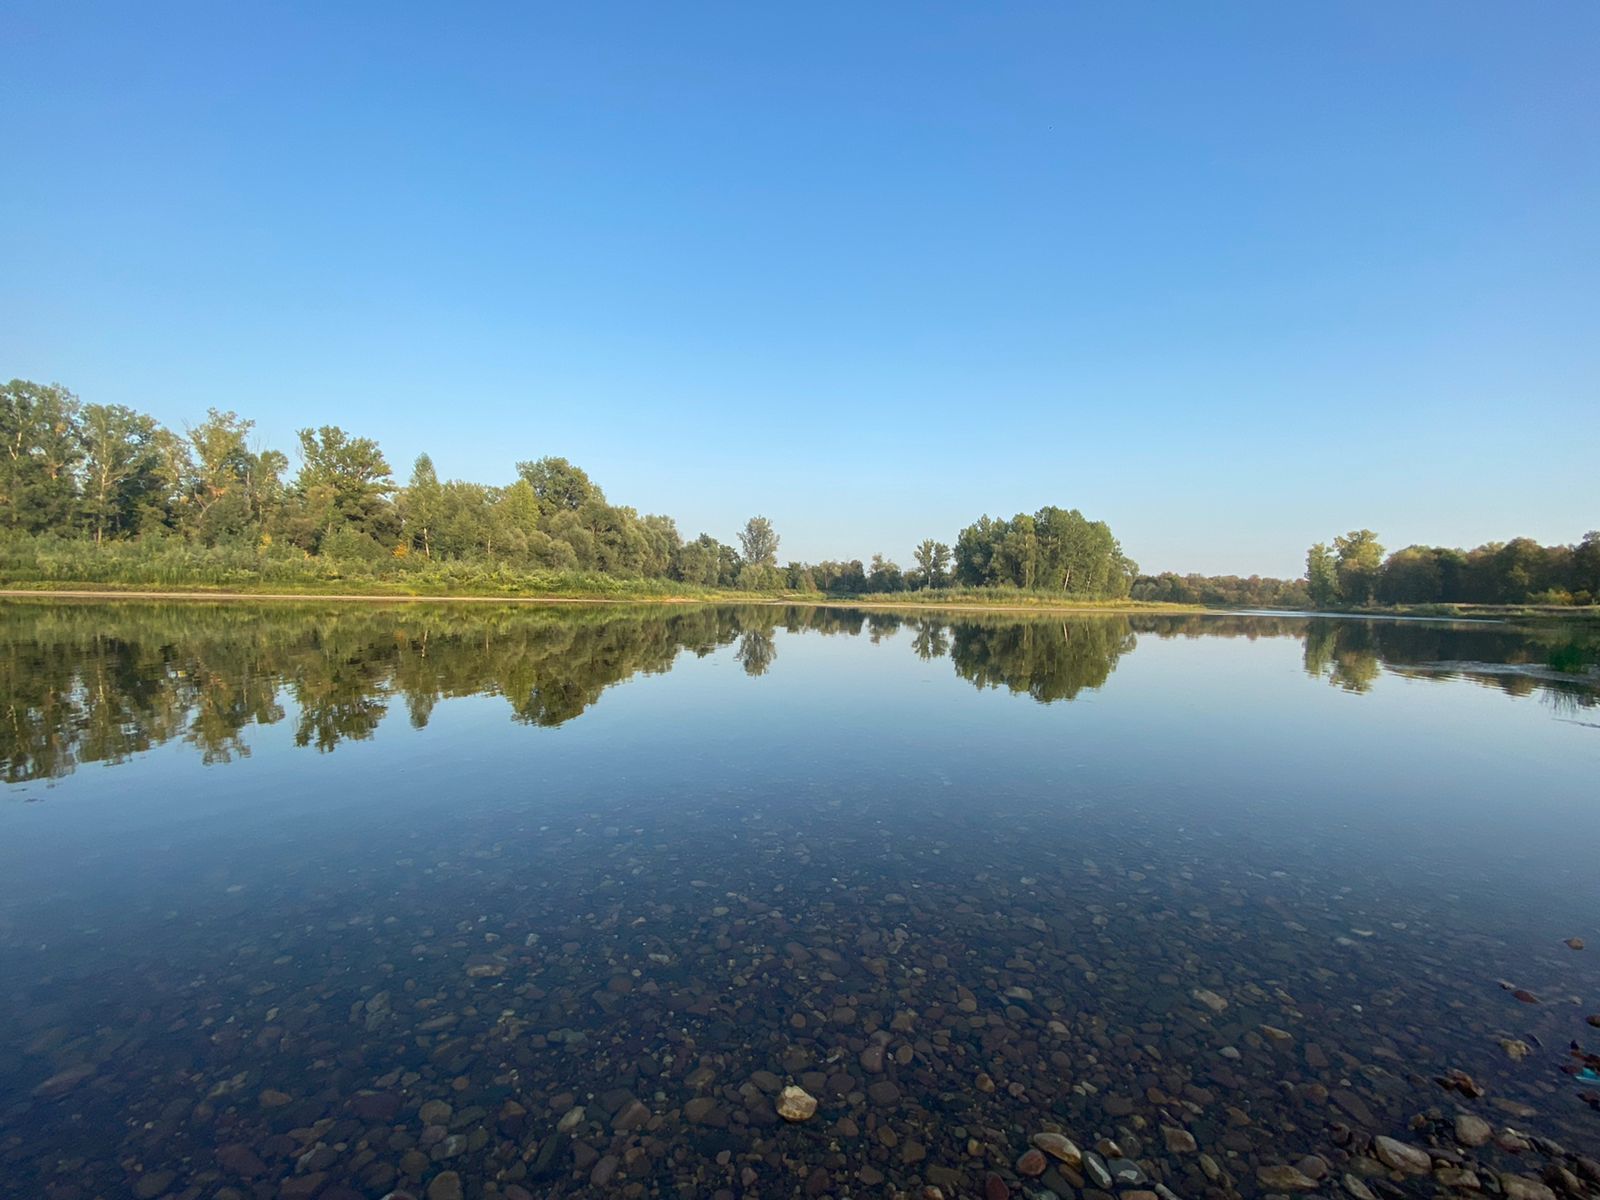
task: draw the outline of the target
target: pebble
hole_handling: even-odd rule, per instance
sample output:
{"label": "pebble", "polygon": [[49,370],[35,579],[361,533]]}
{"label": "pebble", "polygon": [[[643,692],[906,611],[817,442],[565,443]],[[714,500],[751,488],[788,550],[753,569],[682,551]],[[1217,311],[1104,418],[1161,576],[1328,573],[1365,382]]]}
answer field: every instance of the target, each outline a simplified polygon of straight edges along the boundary
{"label": "pebble", "polygon": [[1110,1163],[1108,1168],[1113,1181],[1123,1187],[1136,1186],[1145,1182],[1146,1178],[1142,1169],[1137,1163],[1127,1159],[1119,1159]]}
{"label": "pebble", "polygon": [[1504,1173],[1499,1176],[1500,1188],[1508,1200],[1555,1200],[1555,1195],[1550,1187],[1538,1180],[1522,1175]]}
{"label": "pebble", "polygon": [[893,1082],[886,1080],[879,1080],[868,1087],[867,1093],[874,1102],[880,1104],[891,1104],[900,1098],[900,1090]]}
{"label": "pebble", "polygon": [[1257,1167],[1256,1176],[1261,1186],[1269,1190],[1280,1191],[1313,1191],[1317,1186],[1317,1182],[1308,1177],[1295,1167],[1283,1165]]}
{"label": "pebble", "polygon": [[463,1189],[460,1175],[453,1171],[446,1171],[434,1178],[429,1185],[427,1191],[428,1200],[463,1200]]}
{"label": "pebble", "polygon": [[602,1187],[608,1184],[615,1175],[621,1163],[620,1157],[609,1154],[602,1157],[595,1163],[590,1175],[590,1183],[597,1187]]}
{"label": "pebble", "polygon": [[1228,1007],[1228,1001],[1213,991],[1199,987],[1192,992],[1194,998],[1213,1012],[1219,1014]]}
{"label": "pebble", "polygon": [[1109,1190],[1113,1183],[1112,1175],[1101,1158],[1093,1152],[1087,1152],[1083,1154],[1082,1167],[1085,1174],[1096,1187],[1105,1190]]}
{"label": "pebble", "polygon": [[1081,1168],[1083,1162],[1083,1153],[1070,1139],[1058,1133],[1050,1132],[1041,1132],[1033,1135],[1031,1139],[1032,1146],[1053,1158],[1075,1169]]}
{"label": "pebble", "polygon": [[1484,1145],[1491,1139],[1493,1131],[1489,1123],[1476,1115],[1463,1113],[1456,1116],[1454,1123],[1454,1132],[1456,1140],[1465,1147],[1476,1147]]}
{"label": "pebble", "polygon": [[778,1098],[776,1108],[778,1115],[787,1121],[794,1122],[806,1121],[816,1114],[818,1104],[817,1099],[800,1087],[791,1085],[783,1089]]}
{"label": "pebble", "polygon": [[1046,1169],[1048,1162],[1045,1155],[1036,1148],[1031,1148],[1020,1156],[1015,1165],[1018,1173],[1025,1176],[1034,1177],[1042,1175]]}
{"label": "pebble", "polygon": [[1392,1169],[1411,1174],[1428,1174],[1433,1168],[1432,1158],[1426,1151],[1385,1136],[1378,1136],[1374,1142],[1375,1152],[1380,1161]]}
{"label": "pebble", "polygon": [[652,1116],[651,1110],[641,1101],[635,1099],[623,1106],[612,1121],[613,1132],[631,1132],[643,1128],[650,1120]]}
{"label": "pebble", "polygon": [[1167,1149],[1173,1153],[1191,1153],[1196,1151],[1198,1147],[1195,1139],[1188,1131],[1170,1126],[1162,1126],[1161,1131]]}

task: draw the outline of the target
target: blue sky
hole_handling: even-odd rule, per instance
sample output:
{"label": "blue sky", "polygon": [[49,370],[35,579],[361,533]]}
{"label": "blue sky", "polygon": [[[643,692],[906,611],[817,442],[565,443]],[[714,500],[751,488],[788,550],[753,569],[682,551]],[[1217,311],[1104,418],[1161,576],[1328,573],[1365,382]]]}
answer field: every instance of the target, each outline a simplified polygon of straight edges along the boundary
{"label": "blue sky", "polygon": [[612,498],[728,539],[751,512],[774,519],[786,558],[895,556],[973,520],[1057,503],[1107,520],[1144,568],[1297,575],[1309,541],[1369,525],[1389,544],[1575,539],[1600,522],[1600,6],[1590,3],[1069,4],[97,5],[48,1],[0,10],[0,135],[9,177],[0,192],[0,375],[63,382],[87,400],[131,404],[177,426],[213,405],[254,417],[264,441],[287,449],[297,426],[332,423],[378,439],[401,477],[424,448],[443,474],[503,483],[518,459],[561,453],[588,468]]}

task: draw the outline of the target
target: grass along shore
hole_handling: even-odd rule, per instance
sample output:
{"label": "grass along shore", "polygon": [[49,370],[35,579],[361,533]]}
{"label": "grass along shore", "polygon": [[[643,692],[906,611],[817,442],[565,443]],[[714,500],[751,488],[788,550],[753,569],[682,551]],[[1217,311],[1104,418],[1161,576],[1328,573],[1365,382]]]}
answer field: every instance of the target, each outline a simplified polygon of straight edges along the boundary
{"label": "grass along shore", "polygon": [[[301,602],[309,600],[357,603],[471,603],[581,605],[696,604],[797,604],[852,608],[1035,613],[1190,613],[1235,610],[1128,598],[1082,597],[999,588],[945,588],[887,593],[831,593],[784,590],[752,591],[698,587],[671,580],[622,578],[564,571],[542,576],[521,574],[496,580],[452,580],[432,578],[345,578],[239,581],[219,585],[195,580],[155,584],[139,581],[50,580],[0,579],[0,599],[121,600],[189,602]],[[1306,616],[1600,621],[1600,606],[1426,604],[1311,611]]]}
{"label": "grass along shore", "polygon": [[668,581],[607,579],[605,588],[597,590],[585,579],[576,587],[542,589],[472,590],[415,589],[390,581],[361,581],[284,587],[265,583],[218,587],[202,585],[162,587],[135,584],[74,582],[69,584],[0,581],[0,598],[20,600],[124,600],[194,602],[303,602],[309,600],[358,603],[591,604],[797,604],[855,608],[1078,613],[1117,612],[1205,612],[1198,606],[1119,599],[1099,599],[1019,593],[987,593],[972,589],[935,589],[930,591],[844,595],[815,592],[775,591],[760,592],[694,588]]}

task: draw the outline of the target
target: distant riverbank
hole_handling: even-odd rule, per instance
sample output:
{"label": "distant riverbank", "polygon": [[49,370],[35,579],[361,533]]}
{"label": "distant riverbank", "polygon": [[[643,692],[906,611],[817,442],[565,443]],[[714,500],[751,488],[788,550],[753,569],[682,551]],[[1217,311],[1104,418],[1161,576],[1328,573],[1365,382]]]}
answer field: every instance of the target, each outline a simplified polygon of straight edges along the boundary
{"label": "distant riverbank", "polygon": [[[0,599],[123,600],[187,602],[287,602],[581,605],[794,604],[888,610],[916,609],[1000,613],[1194,613],[1235,611],[1229,608],[1116,598],[1084,598],[1007,590],[948,588],[888,593],[844,594],[786,591],[748,591],[675,587],[658,580],[608,580],[604,592],[581,587],[540,590],[449,590],[403,589],[401,585],[378,581],[347,581],[322,588],[242,584],[225,587],[124,585],[76,582],[64,587],[32,582],[0,584]],[[1565,606],[1432,604],[1379,606],[1357,609],[1307,611],[1283,610],[1288,615],[1365,618],[1388,617],[1495,620],[1567,620],[1600,621],[1600,606]]]}
{"label": "distant riverbank", "polygon": [[1201,612],[1200,606],[1116,599],[1081,599],[1021,594],[974,595],[970,590],[945,590],[848,596],[818,593],[685,589],[680,592],[659,591],[652,582],[634,590],[619,580],[617,589],[605,595],[577,592],[430,592],[383,590],[381,586],[333,590],[233,587],[224,589],[144,587],[76,584],[68,588],[26,584],[0,586],[0,599],[125,600],[197,602],[469,603],[474,604],[623,605],[720,603],[725,604],[794,604],[873,609],[935,609],[947,611],[1100,613],[1105,612]]}

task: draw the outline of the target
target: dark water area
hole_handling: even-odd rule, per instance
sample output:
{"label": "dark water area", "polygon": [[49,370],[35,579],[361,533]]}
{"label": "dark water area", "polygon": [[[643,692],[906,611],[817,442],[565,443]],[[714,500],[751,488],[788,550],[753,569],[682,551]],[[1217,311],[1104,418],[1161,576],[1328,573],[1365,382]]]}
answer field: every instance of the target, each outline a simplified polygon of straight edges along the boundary
{"label": "dark water area", "polygon": [[[0,604],[0,1196],[248,1199],[526,1197],[1190,1197],[1600,1195],[1600,631],[1592,625],[1460,624],[1271,616],[1007,617],[766,606],[622,609],[76,604]],[[807,1120],[778,1115],[788,1086],[816,1101]]]}

